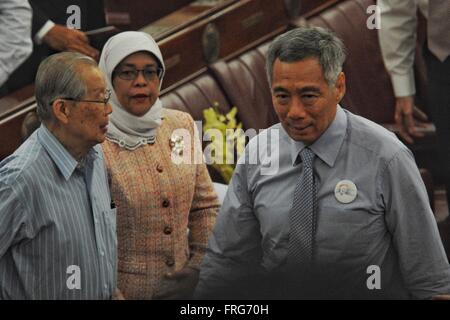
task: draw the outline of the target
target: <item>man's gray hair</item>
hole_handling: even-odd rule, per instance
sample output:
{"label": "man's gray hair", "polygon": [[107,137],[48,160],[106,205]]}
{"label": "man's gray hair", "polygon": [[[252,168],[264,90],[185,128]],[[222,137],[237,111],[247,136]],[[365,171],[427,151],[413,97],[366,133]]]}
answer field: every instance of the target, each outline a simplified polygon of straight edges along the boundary
{"label": "man's gray hair", "polygon": [[53,119],[52,103],[59,98],[64,98],[81,99],[86,95],[88,90],[84,81],[80,76],[80,72],[76,68],[82,64],[90,66],[97,67],[97,63],[91,58],[82,54],[73,52],[64,52],[49,56],[41,63],[38,69],[35,82],[35,93],[37,104],[37,113],[42,121]]}
{"label": "man's gray hair", "polygon": [[273,65],[277,58],[282,62],[288,63],[295,62],[308,58],[317,58],[322,68],[324,77],[329,86],[334,85],[341,70],[346,57],[346,51],[342,40],[330,31],[319,27],[300,27],[287,32],[279,36],[271,43],[266,56],[266,70],[270,86],[272,85]]}

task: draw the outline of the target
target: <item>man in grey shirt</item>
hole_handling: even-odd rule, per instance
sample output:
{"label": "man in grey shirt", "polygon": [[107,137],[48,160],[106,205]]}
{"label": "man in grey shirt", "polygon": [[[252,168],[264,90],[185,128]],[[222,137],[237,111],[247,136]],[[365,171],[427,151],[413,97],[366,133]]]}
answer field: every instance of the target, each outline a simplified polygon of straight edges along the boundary
{"label": "man in grey shirt", "polygon": [[[271,44],[267,56],[267,69],[275,109],[281,121],[251,140],[237,166],[221,210],[202,265],[196,298],[335,298],[342,299],[365,298],[411,298],[426,299],[450,292],[450,271],[424,185],[411,153],[394,135],[375,123],[344,110],[338,104],[345,93],[345,76],[341,69],[345,59],[344,47],[340,39],[330,32],[319,28],[298,28],[281,35]],[[270,169],[272,163],[277,163],[277,170]]]}

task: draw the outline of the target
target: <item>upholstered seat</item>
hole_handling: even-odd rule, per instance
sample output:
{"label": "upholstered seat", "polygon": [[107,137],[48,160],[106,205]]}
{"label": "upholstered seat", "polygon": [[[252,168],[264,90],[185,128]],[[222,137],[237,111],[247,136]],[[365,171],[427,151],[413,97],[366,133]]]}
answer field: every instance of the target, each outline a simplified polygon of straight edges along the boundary
{"label": "upholstered seat", "polygon": [[196,120],[203,120],[203,110],[213,106],[216,102],[220,111],[226,113],[231,109],[230,104],[224,93],[218,84],[211,75],[205,73],[191,81],[176,88],[168,92],[162,94],[161,99],[165,107],[179,110],[187,112]]}
{"label": "upholstered seat", "polygon": [[273,108],[270,90],[266,75],[265,66],[265,55],[268,49],[269,43],[265,43],[229,61],[220,61],[211,65],[211,71],[226,93],[229,98],[232,105],[238,107],[238,116],[242,122],[245,129],[264,129],[278,122],[277,116]]}

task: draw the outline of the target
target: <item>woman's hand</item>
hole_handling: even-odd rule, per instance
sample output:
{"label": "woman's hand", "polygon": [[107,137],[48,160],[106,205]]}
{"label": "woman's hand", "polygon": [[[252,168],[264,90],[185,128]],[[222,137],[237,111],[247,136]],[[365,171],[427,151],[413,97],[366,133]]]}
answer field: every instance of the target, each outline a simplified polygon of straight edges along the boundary
{"label": "woman's hand", "polygon": [[171,273],[166,274],[162,284],[163,289],[158,292],[154,294],[153,299],[188,299],[192,298],[192,295],[198,282],[199,276],[199,271],[190,267],[185,267],[179,271]]}

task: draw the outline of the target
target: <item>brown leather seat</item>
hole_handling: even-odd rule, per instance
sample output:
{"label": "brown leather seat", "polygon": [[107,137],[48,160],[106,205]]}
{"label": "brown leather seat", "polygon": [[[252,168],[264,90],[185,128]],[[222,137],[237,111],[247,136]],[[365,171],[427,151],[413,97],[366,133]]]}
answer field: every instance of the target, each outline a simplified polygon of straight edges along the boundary
{"label": "brown leather seat", "polygon": [[237,107],[238,111],[238,117],[242,121],[244,129],[264,129],[278,122],[278,118],[273,108],[270,90],[266,75],[265,66],[265,55],[268,49],[269,43],[265,43],[252,50],[249,51],[229,61],[220,61],[211,65],[211,71],[226,93],[229,98],[232,105]]}
{"label": "brown leather seat", "polygon": [[206,73],[201,75],[193,80],[170,91],[162,94],[161,99],[164,107],[175,109],[187,112],[196,120],[203,120],[203,110],[213,106],[216,102],[218,105],[218,109],[224,114],[231,110],[230,103],[222,90],[212,76]]}

